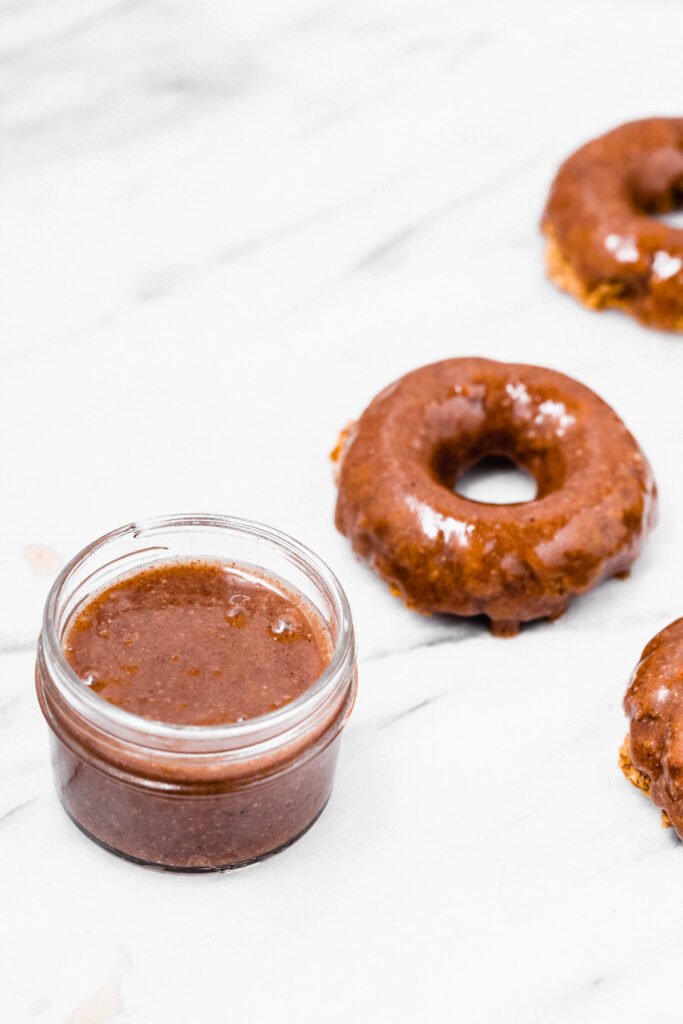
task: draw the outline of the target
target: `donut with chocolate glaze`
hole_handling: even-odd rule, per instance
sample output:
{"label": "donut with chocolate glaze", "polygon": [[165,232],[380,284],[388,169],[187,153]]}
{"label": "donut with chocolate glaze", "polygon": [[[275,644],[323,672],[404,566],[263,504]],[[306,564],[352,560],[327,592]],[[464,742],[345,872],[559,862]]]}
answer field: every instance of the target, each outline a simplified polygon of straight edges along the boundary
{"label": "donut with chocolate glaze", "polygon": [[[638,445],[614,411],[594,393],[575,380],[549,369],[477,358],[453,358],[419,368],[387,387],[373,399],[358,421],[344,431],[333,457],[338,463],[337,528],[408,606],[422,612],[488,617],[494,634],[514,635],[523,621],[561,616],[573,596],[585,592],[607,577],[627,574],[655,518],[656,487],[648,464]],[[532,475],[538,486],[535,500],[498,506],[469,500],[455,493],[456,481],[468,469],[487,455],[504,455]]]}
{"label": "donut with chocolate glaze", "polygon": [[646,646],[630,681],[624,701],[624,708],[630,723],[629,733],[620,752],[620,765],[629,781],[645,792],[656,806],[662,809],[663,825],[674,825],[679,837],[683,839],[683,619],[678,619],[655,636]]}
{"label": "donut with chocolate glaze", "polygon": [[680,207],[683,201],[683,118],[653,118],[627,123],[584,145],[562,164],[553,182],[542,219],[542,229],[547,239],[546,262],[549,275],[556,285],[593,310],[614,306],[636,317],[644,325],[664,330],[683,330],[683,232],[653,217]]}

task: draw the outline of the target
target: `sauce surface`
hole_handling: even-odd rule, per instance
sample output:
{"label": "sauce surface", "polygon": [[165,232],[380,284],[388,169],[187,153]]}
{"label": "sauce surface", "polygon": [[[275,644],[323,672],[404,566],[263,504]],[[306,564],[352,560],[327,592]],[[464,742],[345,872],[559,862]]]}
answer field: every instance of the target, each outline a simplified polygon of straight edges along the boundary
{"label": "sauce surface", "polygon": [[331,659],[331,642],[325,625],[305,599],[288,591],[282,582],[241,567],[218,562],[193,561],[160,564],[120,580],[82,605],[69,625],[63,643],[64,654],[74,671],[105,700],[134,714],[157,721],[189,725],[210,725],[237,722],[271,712],[295,699],[316,682]]}

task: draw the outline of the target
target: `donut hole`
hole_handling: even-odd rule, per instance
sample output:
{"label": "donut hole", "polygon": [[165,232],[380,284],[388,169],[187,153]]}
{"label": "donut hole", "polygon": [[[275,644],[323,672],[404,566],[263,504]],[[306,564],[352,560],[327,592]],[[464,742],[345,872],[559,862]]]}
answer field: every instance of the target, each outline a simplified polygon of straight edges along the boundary
{"label": "donut hole", "polygon": [[449,423],[443,415],[437,420],[438,406],[430,410],[426,421],[432,437],[427,464],[431,476],[441,486],[466,499],[493,505],[520,504],[544,498],[564,486],[567,473],[564,445],[556,421],[551,418],[551,413],[569,415],[568,408],[563,402],[553,400],[549,392],[543,392],[543,402],[537,404],[530,395],[531,410],[524,409],[524,416],[518,416],[507,406],[497,403],[477,422],[455,424]]}
{"label": "donut hole", "polygon": [[683,222],[680,218],[676,223],[676,211],[680,211],[683,206],[683,152],[674,148],[657,148],[648,153],[640,155],[627,180],[633,202],[636,208],[652,217],[679,228]]}
{"label": "donut hole", "polygon": [[636,186],[632,189],[632,201],[637,210],[660,222],[673,223],[678,227],[682,223],[681,214],[683,207],[683,190],[677,185],[661,190],[649,189],[645,186],[640,187]]}
{"label": "donut hole", "polygon": [[440,485],[466,499],[486,504],[501,505],[526,503],[545,496],[564,482],[564,461],[559,452],[539,451],[525,451],[523,445],[514,443],[513,439],[497,435],[457,440],[442,440],[434,449],[430,463],[431,474]]}
{"label": "donut hole", "polygon": [[681,202],[678,207],[665,213],[657,213],[653,215],[656,220],[665,224],[675,229],[679,230],[683,229],[683,202]]}
{"label": "donut hole", "polygon": [[469,500],[481,503],[503,505],[534,501],[538,493],[538,485],[532,474],[505,455],[486,455],[463,473],[457,476],[453,488],[457,494]]}

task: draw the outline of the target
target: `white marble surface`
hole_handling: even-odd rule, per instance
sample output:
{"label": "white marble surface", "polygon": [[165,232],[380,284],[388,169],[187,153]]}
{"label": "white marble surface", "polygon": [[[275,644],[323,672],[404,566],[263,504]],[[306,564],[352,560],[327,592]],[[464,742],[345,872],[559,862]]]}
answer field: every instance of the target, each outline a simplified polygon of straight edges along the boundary
{"label": "white marble surface", "polygon": [[[682,340],[645,331],[623,316],[588,314],[544,280],[537,222],[549,182],[560,159],[589,136],[636,116],[681,113],[683,6],[674,0],[575,0],[571,3],[409,0],[158,0],[6,0],[0,7],[2,111],[0,408],[3,526],[0,544],[0,1018],[4,1024],[183,1024],[187,1022],[582,1021],[674,1020],[683,941],[683,848],[615,768],[625,726],[620,704],[628,674],[647,639],[683,611],[680,583],[683,489],[680,469]],[[230,875],[186,878],[145,871],[99,851],[68,823],[52,790],[45,728],[32,691],[34,644],[46,591],[59,563],[101,532],[139,516],[185,510],[214,510],[265,520],[305,540],[329,561],[349,591],[360,641],[360,694],[346,734],[335,794],[321,821],[298,845],[263,865]],[[543,363],[577,376],[601,393],[624,417],[653,462],[661,493],[661,521],[628,583],[612,581],[578,602],[560,622],[527,629],[517,640],[493,640],[478,623],[429,621],[405,610],[352,554],[332,524],[334,490],[327,458],[338,431],[386,383],[419,363],[464,353]]]}

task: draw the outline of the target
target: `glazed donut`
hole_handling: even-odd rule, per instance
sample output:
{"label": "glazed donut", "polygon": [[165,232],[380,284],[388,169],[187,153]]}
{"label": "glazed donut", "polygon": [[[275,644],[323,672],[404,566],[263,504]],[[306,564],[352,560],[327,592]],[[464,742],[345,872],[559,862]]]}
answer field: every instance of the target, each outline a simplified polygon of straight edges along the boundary
{"label": "glazed donut", "polygon": [[[655,517],[656,488],[647,462],[636,442],[614,411],[584,385],[553,370],[473,358],[453,358],[417,369],[392,384],[375,397],[358,421],[344,431],[333,457],[338,461],[336,525],[356,550],[410,607],[423,612],[489,616],[492,633],[514,636],[523,621],[561,616],[573,596],[593,588],[604,577],[627,574]],[[533,501],[502,506],[464,499],[453,490],[460,475],[486,455],[506,455],[535,478],[538,491]]]}
{"label": "glazed donut", "polygon": [[651,118],[622,125],[581,147],[562,164],[552,185],[541,225],[547,239],[546,260],[549,275],[556,285],[592,309],[616,307],[636,317],[642,324],[665,330],[683,330],[683,232],[655,219],[652,215],[673,210],[683,201],[683,118]]}
{"label": "glazed donut", "polygon": [[645,648],[630,682],[624,701],[624,708],[630,722],[629,733],[620,752],[620,765],[629,780],[648,795],[654,804],[662,810],[664,826],[673,824],[679,836],[683,839],[683,619],[678,619],[655,636]]}

